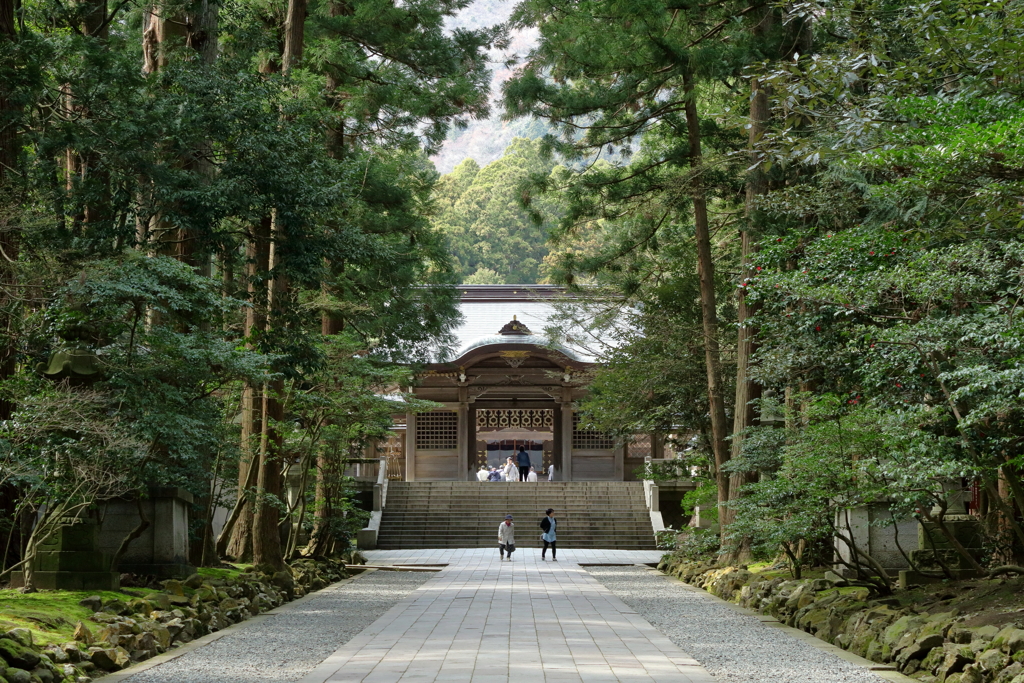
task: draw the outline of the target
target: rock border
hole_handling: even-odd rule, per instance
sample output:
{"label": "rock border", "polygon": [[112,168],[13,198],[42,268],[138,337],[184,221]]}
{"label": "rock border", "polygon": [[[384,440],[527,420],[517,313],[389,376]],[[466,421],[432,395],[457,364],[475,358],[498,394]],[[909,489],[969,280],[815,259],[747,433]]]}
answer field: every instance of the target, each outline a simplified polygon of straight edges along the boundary
{"label": "rock border", "polygon": [[817,643],[868,662],[874,672],[890,681],[933,683],[1024,683],[1024,630],[1013,627],[999,628],[992,626],[969,628],[960,625],[956,611],[931,614],[900,605],[896,599],[869,599],[869,589],[849,587],[845,580],[829,571],[824,579],[787,580],[762,578],[743,567],[715,567],[666,556],[658,566],[662,572],[694,590],[702,590],[729,605],[764,621],[766,616],[783,626],[794,628],[809,644]]}
{"label": "rock border", "polygon": [[819,639],[809,633],[785,624],[774,617],[725,600],[715,594],[685,582],[676,577],[661,570],[645,565],[637,565],[649,571],[665,577],[685,590],[702,593],[708,598],[737,613],[755,618],[767,627],[775,628],[804,643],[819,650],[829,653],[847,662],[869,670],[883,679],[892,683],[919,683],[918,681],[898,672],[893,666],[877,663]]}
{"label": "rock border", "polygon": [[[251,625],[260,623],[276,615],[283,613],[300,606],[306,601],[316,596],[320,591],[315,591],[293,601],[267,611],[242,622],[238,622],[218,631],[201,637],[167,652],[131,666],[123,670],[103,676],[102,683],[121,683],[130,677],[166,663]],[[367,568],[357,574],[331,584],[320,590],[333,589],[356,580],[361,576],[379,570],[376,568]]]}

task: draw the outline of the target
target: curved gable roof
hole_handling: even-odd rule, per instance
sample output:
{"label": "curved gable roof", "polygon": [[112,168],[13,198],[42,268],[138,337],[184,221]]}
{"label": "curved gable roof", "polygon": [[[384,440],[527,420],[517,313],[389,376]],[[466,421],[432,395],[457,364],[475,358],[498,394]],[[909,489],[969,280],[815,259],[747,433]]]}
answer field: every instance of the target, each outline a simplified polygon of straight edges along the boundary
{"label": "curved gable roof", "polygon": [[[555,301],[565,295],[564,288],[546,285],[463,285],[459,287],[461,294],[460,309],[463,315],[463,322],[454,330],[457,340],[456,351],[450,356],[438,360],[443,363],[456,363],[472,352],[488,346],[507,348],[537,348],[561,354],[576,362],[594,363],[597,359],[584,350],[551,343],[542,333],[555,312]],[[502,328],[514,320],[525,325],[529,334],[501,334]]]}

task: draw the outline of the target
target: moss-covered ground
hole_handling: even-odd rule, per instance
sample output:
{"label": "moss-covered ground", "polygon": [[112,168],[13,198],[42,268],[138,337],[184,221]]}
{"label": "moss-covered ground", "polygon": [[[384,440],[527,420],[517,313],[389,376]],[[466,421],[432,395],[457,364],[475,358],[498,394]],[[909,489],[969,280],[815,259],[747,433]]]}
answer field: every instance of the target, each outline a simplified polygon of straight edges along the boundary
{"label": "moss-covered ground", "polygon": [[[104,600],[115,598],[124,601],[153,592],[146,588],[129,588],[121,592],[45,590],[26,594],[14,589],[0,589],[0,632],[19,627],[30,628],[35,642],[44,644],[53,643],[63,643],[71,640],[77,621],[85,621],[89,627],[95,630],[96,624],[87,621],[93,611],[78,604],[83,598],[98,595]],[[252,565],[238,565],[228,568],[200,568],[197,573],[208,578],[233,578],[250,569]]]}
{"label": "moss-covered ground", "polygon": [[113,598],[124,600],[132,597],[120,592],[50,590],[24,594],[16,590],[6,589],[0,591],[0,630],[4,631],[17,627],[29,628],[32,632],[34,641],[38,643],[62,643],[72,640],[76,622],[85,620],[94,613],[89,609],[78,604],[80,600],[93,595],[100,595],[104,600]]}

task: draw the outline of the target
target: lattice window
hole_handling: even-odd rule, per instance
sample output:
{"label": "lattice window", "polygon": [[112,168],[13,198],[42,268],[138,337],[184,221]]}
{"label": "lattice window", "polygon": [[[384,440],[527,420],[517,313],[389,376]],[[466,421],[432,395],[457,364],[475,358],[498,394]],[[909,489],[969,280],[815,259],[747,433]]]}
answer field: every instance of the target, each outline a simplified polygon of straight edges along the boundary
{"label": "lattice window", "polygon": [[594,430],[580,429],[580,419],[578,415],[574,413],[573,418],[572,449],[577,450],[607,450],[615,448],[613,439],[603,432]]}
{"label": "lattice window", "polygon": [[424,450],[449,450],[458,448],[458,416],[456,412],[440,411],[419,414],[416,418],[416,448]]}
{"label": "lattice window", "polygon": [[503,429],[507,428],[553,430],[554,421],[553,410],[549,409],[476,409],[476,421],[478,429]]}
{"label": "lattice window", "polygon": [[627,457],[641,459],[653,455],[652,441],[649,435],[637,436],[633,441],[628,444]]}

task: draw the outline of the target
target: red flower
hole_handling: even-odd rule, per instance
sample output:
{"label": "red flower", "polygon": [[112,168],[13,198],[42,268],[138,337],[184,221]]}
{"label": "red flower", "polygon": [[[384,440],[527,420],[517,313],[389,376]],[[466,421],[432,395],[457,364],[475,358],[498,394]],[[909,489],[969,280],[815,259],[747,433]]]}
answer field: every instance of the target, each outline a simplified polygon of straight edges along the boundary
{"label": "red flower", "polygon": [[815,331],[819,332],[821,331],[821,327],[820,326],[816,326],[815,329]]}
{"label": "red flower", "polygon": [[874,251],[870,251],[869,254],[871,255],[875,255],[875,252]]}

